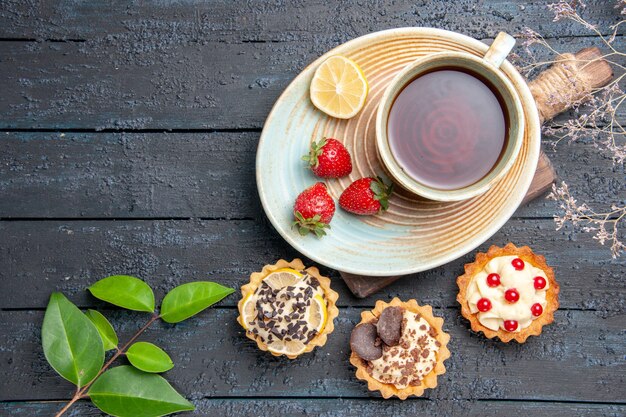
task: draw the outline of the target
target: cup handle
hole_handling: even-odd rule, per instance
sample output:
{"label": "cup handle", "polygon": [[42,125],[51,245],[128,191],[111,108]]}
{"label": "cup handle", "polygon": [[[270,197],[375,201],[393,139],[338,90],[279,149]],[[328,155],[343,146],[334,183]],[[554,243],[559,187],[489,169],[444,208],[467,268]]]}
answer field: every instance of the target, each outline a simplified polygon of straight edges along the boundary
{"label": "cup handle", "polygon": [[483,60],[496,67],[500,67],[500,66],[515,45],[516,41],[512,36],[504,32],[500,32],[495,39],[484,56]]}

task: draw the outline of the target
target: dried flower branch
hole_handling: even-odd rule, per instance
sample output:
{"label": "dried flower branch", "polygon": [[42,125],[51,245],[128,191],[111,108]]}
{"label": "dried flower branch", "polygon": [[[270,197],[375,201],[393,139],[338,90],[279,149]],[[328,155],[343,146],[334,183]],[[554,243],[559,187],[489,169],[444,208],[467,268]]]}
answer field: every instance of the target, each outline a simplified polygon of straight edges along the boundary
{"label": "dried flower branch", "polygon": [[[551,143],[555,150],[561,142],[572,143],[584,140],[590,142],[598,149],[609,154],[615,164],[624,164],[626,160],[626,128],[619,120],[620,108],[626,100],[624,85],[626,74],[626,51],[619,50],[614,44],[620,27],[626,20],[626,0],[619,0],[615,7],[624,18],[608,29],[609,35],[604,34],[598,27],[585,20],[580,13],[586,6],[582,0],[560,0],[547,6],[554,15],[553,21],[569,20],[578,23],[593,33],[608,52],[598,59],[604,59],[622,73],[606,86],[596,89],[586,96],[574,102],[568,97],[569,91],[556,92],[560,96],[549,98],[557,102],[567,103],[574,110],[576,117],[562,124],[551,123],[543,127],[543,133],[556,139]],[[558,231],[567,222],[579,227],[582,232],[595,232],[594,238],[603,245],[607,242],[611,242],[611,253],[614,258],[618,256],[625,250],[625,245],[620,241],[619,222],[626,217],[626,206],[613,205],[604,214],[591,210],[586,203],[578,204],[571,194],[564,181],[560,187],[553,186],[553,192],[547,197],[560,202],[560,207],[565,213],[561,216],[554,216]],[[537,32],[529,28],[525,28],[520,35],[526,57],[518,58],[521,72],[528,77],[557,61],[548,61],[537,59],[535,52],[537,47],[547,49],[556,59],[560,53],[555,49]]]}
{"label": "dried flower branch", "polygon": [[626,247],[620,239],[619,222],[626,217],[626,207],[619,207],[613,204],[610,211],[602,213],[595,212],[585,203],[579,204],[571,195],[567,184],[563,181],[559,187],[553,184],[552,191],[547,198],[557,201],[564,213],[562,216],[555,215],[554,218],[558,231],[569,222],[575,226],[579,226],[580,230],[587,233],[591,232],[595,232],[594,238],[602,245],[608,242],[611,242],[611,252],[613,258],[617,258]]}
{"label": "dried flower branch", "polygon": [[[626,99],[626,94],[622,86],[625,79],[626,73],[623,73],[606,86],[595,90],[582,99],[572,102],[566,95],[570,93],[566,91],[559,92],[560,97],[553,97],[553,101],[568,102],[578,116],[562,125],[550,124],[544,127],[544,133],[556,138],[552,145],[555,147],[564,140],[568,142],[573,142],[583,139],[590,139],[595,146],[610,153],[615,164],[622,164],[626,159],[626,128],[618,119],[619,110]],[[592,31],[609,51],[598,59],[605,59],[614,67],[626,71],[626,66],[624,62],[626,51],[620,51],[613,46],[619,26],[626,21],[625,19],[612,26],[610,36],[604,35],[598,28],[581,17],[577,10],[586,7],[582,1],[571,1],[561,0],[546,6],[555,14],[554,22],[567,19],[580,24]],[[556,57],[560,54],[539,34],[530,28],[526,28],[519,34],[527,57],[521,58],[524,62],[520,69],[528,78],[537,71],[557,61],[542,61],[537,59],[531,46],[537,45],[548,50]],[[620,0],[616,8],[622,8],[622,13],[626,14],[626,0]]]}

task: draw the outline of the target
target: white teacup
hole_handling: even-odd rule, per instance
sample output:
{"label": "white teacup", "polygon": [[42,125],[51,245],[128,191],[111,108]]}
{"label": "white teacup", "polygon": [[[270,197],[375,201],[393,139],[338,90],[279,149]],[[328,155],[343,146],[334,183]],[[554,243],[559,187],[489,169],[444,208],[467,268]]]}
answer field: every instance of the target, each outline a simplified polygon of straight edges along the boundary
{"label": "white teacup", "polygon": [[[521,102],[514,86],[499,68],[514,45],[515,39],[502,31],[482,58],[465,52],[439,52],[421,58],[408,65],[393,79],[385,91],[378,107],[376,126],[377,151],[389,175],[402,187],[418,195],[431,200],[442,201],[456,201],[468,199],[484,193],[502,178],[513,165],[519,153],[522,144],[524,131],[524,116]],[[440,189],[425,184],[410,174],[408,169],[398,161],[391,150],[388,134],[388,122],[391,109],[397,97],[406,86],[422,75],[441,69],[456,68],[485,79],[496,90],[502,101],[502,110],[508,122],[504,147],[497,162],[485,176],[470,185],[454,189]]]}

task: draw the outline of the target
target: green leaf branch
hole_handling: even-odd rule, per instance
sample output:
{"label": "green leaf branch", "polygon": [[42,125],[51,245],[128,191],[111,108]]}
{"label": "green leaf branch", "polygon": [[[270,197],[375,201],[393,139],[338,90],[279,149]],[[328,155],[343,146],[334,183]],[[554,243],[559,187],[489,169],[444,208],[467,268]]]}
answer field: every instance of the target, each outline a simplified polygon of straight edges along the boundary
{"label": "green leaf branch", "polygon": [[[154,291],[143,281],[134,277],[118,275],[104,278],[88,288],[94,297],[130,310],[153,313],[148,321],[120,348],[116,332],[106,317],[96,310],[89,310],[84,313],[61,293],[52,293],[45,315],[42,328],[42,344],[45,357],[55,371],[64,378],[77,386],[73,397],[54,417],[62,416],[77,400],[88,398],[102,411],[118,417],[158,417],[181,411],[193,410],[194,406],[177,392],[159,373],[172,369],[174,364],[169,355],[155,344],[136,340],[159,318],[168,323],[178,323],[195,315],[233,293],[233,289],[208,281],[187,283],[172,289],[163,299],[160,313],[155,311]],[[111,367],[120,356],[126,356],[132,366],[126,365]],[[115,350],[105,364],[105,351]]]}

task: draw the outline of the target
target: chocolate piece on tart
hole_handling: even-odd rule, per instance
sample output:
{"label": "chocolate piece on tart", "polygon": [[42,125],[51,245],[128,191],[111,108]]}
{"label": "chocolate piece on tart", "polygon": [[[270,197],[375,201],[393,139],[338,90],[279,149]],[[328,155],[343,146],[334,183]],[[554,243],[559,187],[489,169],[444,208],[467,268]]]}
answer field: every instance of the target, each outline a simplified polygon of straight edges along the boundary
{"label": "chocolate piece on tart", "polygon": [[383,353],[382,351],[382,347],[378,338],[376,326],[370,323],[364,323],[356,326],[351,333],[350,343],[351,349],[355,352],[362,358],[369,361],[375,360],[381,357]]}
{"label": "chocolate piece on tart", "polygon": [[384,343],[389,346],[397,346],[401,337],[403,317],[404,310],[399,307],[386,307],[380,315],[377,325],[377,329],[379,336]]}

